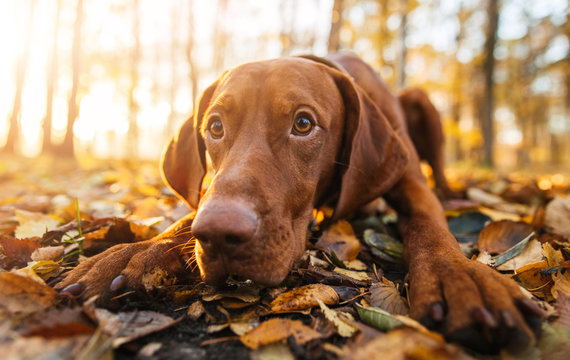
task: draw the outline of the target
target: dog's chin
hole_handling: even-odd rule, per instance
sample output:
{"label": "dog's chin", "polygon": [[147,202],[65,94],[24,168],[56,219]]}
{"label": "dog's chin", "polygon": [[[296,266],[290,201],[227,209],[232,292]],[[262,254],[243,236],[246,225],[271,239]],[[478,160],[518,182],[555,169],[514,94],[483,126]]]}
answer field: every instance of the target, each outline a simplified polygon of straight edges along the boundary
{"label": "dog's chin", "polygon": [[223,256],[218,256],[208,257],[197,245],[196,257],[202,280],[208,285],[217,286],[223,286],[230,279],[236,281],[251,281],[256,284],[265,287],[271,287],[279,285],[285,278],[291,269],[297,254],[281,255],[279,261],[266,256],[260,257],[251,257],[246,259],[234,260],[228,260],[228,258]]}
{"label": "dog's chin", "polygon": [[208,270],[201,272],[202,280],[209,285],[219,287],[226,285],[229,281],[246,282],[250,281],[257,285],[264,287],[273,287],[279,285],[284,280],[288,273],[289,269],[279,272],[274,269],[267,269],[261,273],[249,272],[250,271],[241,272],[212,271]]}

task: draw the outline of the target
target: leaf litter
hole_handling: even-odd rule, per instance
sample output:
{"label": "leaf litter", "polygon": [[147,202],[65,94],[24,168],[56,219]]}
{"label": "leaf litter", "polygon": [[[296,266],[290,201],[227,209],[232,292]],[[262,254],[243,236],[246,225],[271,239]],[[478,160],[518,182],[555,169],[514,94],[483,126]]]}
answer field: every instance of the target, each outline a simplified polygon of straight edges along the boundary
{"label": "leaf litter", "polygon": [[[279,288],[269,289],[240,284],[219,291],[199,283],[178,283],[164,280],[167,274],[151,274],[147,292],[135,291],[116,298],[111,308],[99,308],[89,301],[79,308],[77,299],[56,293],[51,287],[64,273],[81,261],[119,243],[141,241],[160,233],[187,211],[162,183],[155,164],[149,163],[133,168],[117,163],[81,169],[63,163],[63,170],[53,173],[53,167],[12,165],[22,176],[4,179],[8,193],[0,192],[0,331],[0,352],[24,357],[107,357],[119,354],[124,357],[183,356],[189,352],[201,357],[266,358],[366,358],[380,354],[386,359],[417,358],[464,359],[474,354],[444,341],[441,335],[431,332],[409,317],[402,243],[395,230],[395,213],[382,201],[375,210],[377,215],[337,223],[309,240],[307,252]],[[570,258],[568,184],[542,192],[530,178],[490,180],[465,173],[462,183],[467,185],[467,199],[448,200],[443,203],[451,230],[467,253],[513,277],[532,300],[547,311],[548,317],[537,345],[526,352],[531,356],[547,358],[566,353],[570,339]],[[315,213],[319,224],[328,209]],[[49,174],[39,182],[34,172]]]}

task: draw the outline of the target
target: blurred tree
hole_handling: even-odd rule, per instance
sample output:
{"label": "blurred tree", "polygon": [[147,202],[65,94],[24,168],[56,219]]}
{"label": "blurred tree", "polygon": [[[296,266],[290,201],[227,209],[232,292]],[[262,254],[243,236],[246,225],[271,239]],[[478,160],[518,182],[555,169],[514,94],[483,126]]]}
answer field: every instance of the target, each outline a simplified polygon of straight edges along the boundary
{"label": "blurred tree", "polygon": [[195,28],[194,19],[195,17],[193,4],[194,0],[188,0],[188,33],[186,51],[186,56],[189,67],[189,71],[190,83],[192,92],[191,94],[193,109],[197,100],[198,92],[199,73],[195,57],[195,50],[196,46],[195,35]]}
{"label": "blurred tree", "polygon": [[485,59],[483,67],[485,84],[482,99],[481,127],[484,142],[483,146],[484,156],[484,163],[488,166],[493,166],[494,134],[493,120],[494,106],[494,85],[495,63],[495,58],[494,54],[497,37],[498,19],[499,15],[498,10],[498,0],[488,0],[487,7],[487,23],[485,47]]}
{"label": "blurred tree", "polygon": [[74,24],[72,46],[71,50],[72,62],[72,87],[68,102],[68,112],[66,129],[66,133],[63,142],[57,148],[57,153],[62,156],[74,157],[74,135],[73,131],[74,125],[79,113],[79,106],[77,100],[77,96],[79,85],[79,81],[81,66],[81,54],[83,11],[83,0],[77,0],[76,7],[76,15]]}
{"label": "blurred tree", "polygon": [[398,79],[396,83],[398,88],[401,89],[405,87],[406,81],[406,66],[407,48],[406,44],[407,28],[407,18],[409,10],[409,4],[408,0],[400,0],[400,11],[401,21],[399,29],[399,38],[400,46],[398,66]]}
{"label": "blurred tree", "polygon": [[139,65],[141,57],[140,34],[140,17],[139,0],[132,0],[133,31],[134,45],[131,53],[130,66],[130,86],[128,92],[128,117],[129,125],[127,145],[127,153],[130,158],[138,158],[138,141],[139,137],[138,130],[137,118],[139,106],[136,98],[135,97],[135,92],[138,86],[139,80]]}
{"label": "blurred tree", "polygon": [[213,68],[216,74],[220,74],[224,70],[225,64],[224,60],[226,55],[226,51],[228,44],[228,35],[226,29],[226,24],[225,22],[227,14],[228,4],[228,0],[218,0],[214,27],[213,38],[214,50],[213,48],[214,55],[213,64]]}
{"label": "blurred tree", "polygon": [[61,12],[62,0],[57,0],[55,8],[54,25],[52,39],[52,44],[48,58],[49,58],[47,72],[46,103],[46,112],[43,121],[43,133],[42,152],[52,152],[54,149],[51,138],[51,134],[53,114],[53,104],[54,92],[57,85],[58,75],[58,42],[60,23],[60,14]]}
{"label": "blurred tree", "polygon": [[331,17],[331,24],[328,41],[328,52],[330,53],[339,51],[340,47],[340,30],[342,26],[343,20],[344,0],[334,0]]}
{"label": "blurred tree", "polygon": [[179,86],[177,65],[178,63],[179,41],[179,10],[176,6],[172,6],[170,16],[170,34],[169,38],[170,62],[170,74],[171,74],[168,94],[169,108],[170,108],[166,130],[167,134],[173,134],[175,131],[176,109],[175,107],[176,95]]}
{"label": "blurred tree", "polygon": [[27,22],[24,27],[25,35],[22,49],[18,56],[16,63],[15,77],[16,85],[13,102],[12,110],[9,118],[7,139],[2,151],[9,153],[15,153],[17,144],[20,139],[20,125],[19,120],[21,115],[22,95],[30,53],[30,48],[32,27],[35,7],[35,0],[30,0],[28,3],[28,11]]}

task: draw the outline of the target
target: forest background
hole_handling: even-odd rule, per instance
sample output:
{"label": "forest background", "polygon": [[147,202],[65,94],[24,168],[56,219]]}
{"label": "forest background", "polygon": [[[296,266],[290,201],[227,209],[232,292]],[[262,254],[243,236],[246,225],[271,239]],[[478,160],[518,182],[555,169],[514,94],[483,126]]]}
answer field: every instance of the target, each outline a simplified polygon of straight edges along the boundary
{"label": "forest background", "polygon": [[320,55],[339,50],[353,51],[374,67],[395,92],[411,85],[426,89],[441,113],[446,135],[446,159],[451,166],[489,165],[507,171],[537,166],[548,171],[562,171],[570,161],[570,31],[569,6],[566,0],[533,1],[529,0],[257,0],[16,0],[0,2],[0,149],[5,153],[32,157],[47,153],[68,156],[125,159],[158,159],[162,147],[191,112],[195,100],[203,89],[225,69],[247,61],[307,53]]}

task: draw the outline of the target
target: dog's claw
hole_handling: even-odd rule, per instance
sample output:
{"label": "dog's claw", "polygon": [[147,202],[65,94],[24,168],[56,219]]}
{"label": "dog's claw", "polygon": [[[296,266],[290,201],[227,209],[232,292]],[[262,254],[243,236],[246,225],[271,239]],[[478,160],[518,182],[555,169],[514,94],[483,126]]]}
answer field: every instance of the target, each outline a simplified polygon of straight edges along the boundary
{"label": "dog's claw", "polygon": [[544,318],[544,312],[533,302],[527,299],[521,299],[517,301],[518,308],[527,315],[533,316],[541,318]]}
{"label": "dog's claw", "polygon": [[510,312],[506,310],[502,310],[501,313],[501,317],[505,326],[508,328],[512,328],[516,327],[517,324],[516,321],[513,316]]}
{"label": "dog's claw", "polygon": [[83,284],[75,283],[73,284],[71,284],[65,287],[60,291],[63,293],[68,293],[74,296],[78,296],[83,292],[84,288]]}
{"label": "dog's claw", "polygon": [[438,302],[432,305],[430,309],[430,313],[431,317],[434,321],[439,323],[443,321],[444,319],[444,309],[442,304]]}
{"label": "dog's claw", "polygon": [[117,291],[125,287],[127,283],[127,280],[125,276],[123,275],[119,275],[113,279],[110,285],[110,290],[114,292],[115,291]]}
{"label": "dog's claw", "polygon": [[495,319],[489,311],[483,308],[478,307],[473,310],[471,315],[474,320],[479,323],[489,328],[496,328],[498,324],[497,323]]}

